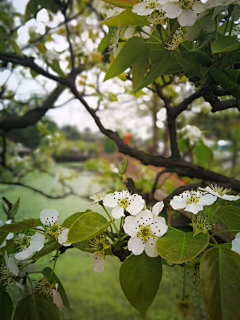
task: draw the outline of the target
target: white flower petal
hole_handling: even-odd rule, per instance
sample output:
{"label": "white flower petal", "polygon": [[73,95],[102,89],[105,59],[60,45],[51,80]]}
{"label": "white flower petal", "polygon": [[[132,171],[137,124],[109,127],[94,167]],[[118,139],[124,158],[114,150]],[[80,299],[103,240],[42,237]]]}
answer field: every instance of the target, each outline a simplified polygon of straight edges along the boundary
{"label": "white flower petal", "polygon": [[151,257],[157,257],[158,255],[158,253],[156,247],[157,238],[155,238],[155,239],[151,237],[150,239],[146,241],[145,247],[145,251],[148,256]]}
{"label": "white flower petal", "polygon": [[178,21],[181,26],[190,26],[194,25],[194,24],[196,21],[197,17],[197,13],[189,9],[185,9],[178,17]]}
{"label": "white flower petal", "polygon": [[161,217],[155,217],[153,220],[152,224],[150,226],[151,230],[156,237],[160,237],[164,235],[167,231],[168,230],[168,226],[166,224],[165,218]]}
{"label": "white flower petal", "polygon": [[67,229],[62,230],[58,237],[58,243],[60,243],[62,245],[68,247],[66,246],[71,246],[71,243],[65,243],[67,240],[69,228],[65,228]]}
{"label": "white flower petal", "polygon": [[10,240],[14,237],[14,233],[9,233],[6,238],[6,240]]}
{"label": "white flower petal", "polygon": [[94,252],[94,271],[97,272],[101,273],[104,269],[104,261],[102,257],[98,252]]}
{"label": "white flower petal", "polygon": [[2,248],[6,246],[7,244],[6,240],[4,240],[0,246],[0,248]]}
{"label": "white flower petal", "polygon": [[162,8],[164,12],[165,11],[166,12],[166,16],[171,19],[177,18],[182,12],[183,11],[179,5],[179,4],[171,2],[168,2],[164,4]]}
{"label": "white flower petal", "polygon": [[203,195],[199,200],[199,202],[203,205],[210,205],[214,203],[217,199],[217,197],[213,195],[209,194],[205,194],[207,195]]}
{"label": "white flower petal", "polygon": [[23,250],[15,255],[15,259],[19,260],[23,260],[27,259],[31,257],[35,251],[33,250],[32,249],[30,245],[29,247]]}
{"label": "white flower petal", "polygon": [[222,199],[230,201],[235,201],[239,199],[240,197],[238,196],[230,195],[226,195],[226,194],[222,196]]}
{"label": "white flower petal", "polygon": [[132,216],[128,216],[130,217],[126,217],[125,220],[123,227],[124,231],[125,231],[125,233],[131,236],[136,236],[139,231],[139,224],[137,222],[137,218]]}
{"label": "white flower petal", "polygon": [[185,210],[194,213],[192,214],[197,214],[199,211],[203,210],[203,205],[202,207],[201,203],[198,202],[196,203],[187,204]]}
{"label": "white flower petal", "polygon": [[53,298],[53,303],[56,304],[57,307],[61,307],[63,304],[63,303],[60,293],[55,289],[52,290]]}
{"label": "white flower petal", "polygon": [[136,218],[137,223],[140,225],[149,225],[151,224],[153,220],[153,216],[150,210],[144,210],[142,211],[135,216]]}
{"label": "white flower petal", "polygon": [[131,237],[129,241],[128,242],[128,249],[135,255],[140,255],[144,250],[145,244],[141,238],[139,237]]}
{"label": "white flower petal", "polygon": [[232,250],[240,254],[240,238],[235,238],[232,242]]}
{"label": "white flower petal", "polygon": [[19,272],[19,269],[15,261],[11,256],[8,260],[8,267],[10,271],[11,272],[16,276],[18,276]]}
{"label": "white flower petal", "polygon": [[47,208],[43,210],[40,213],[40,219],[43,225],[50,225],[58,221],[57,220],[57,219],[59,215],[58,211],[54,209],[49,209]]}
{"label": "white flower petal", "polygon": [[125,216],[124,214],[124,210],[123,207],[117,207],[111,210],[113,211],[111,213],[113,218],[118,219]]}
{"label": "white flower petal", "polygon": [[39,233],[35,233],[31,238],[30,243],[31,250],[34,252],[36,251],[40,251],[43,247],[44,245],[45,237],[44,235]]}
{"label": "white flower petal", "polygon": [[173,209],[177,210],[178,209],[184,209],[186,206],[186,201],[184,199],[179,196],[174,196],[172,200],[170,201],[170,205],[171,205]]}
{"label": "white flower petal", "polygon": [[128,205],[127,210],[130,214],[135,215],[139,213],[144,207],[145,202],[141,196],[137,195],[133,195],[129,197],[129,199],[131,202],[129,206]]}
{"label": "white flower petal", "polygon": [[114,193],[107,194],[103,199],[104,206],[105,205],[109,207],[116,207],[118,203],[119,198],[119,194],[118,192],[114,192]]}
{"label": "white flower petal", "polygon": [[157,202],[152,208],[152,213],[154,217],[159,215],[159,214],[162,210],[164,206],[164,204],[162,200],[161,202]]}

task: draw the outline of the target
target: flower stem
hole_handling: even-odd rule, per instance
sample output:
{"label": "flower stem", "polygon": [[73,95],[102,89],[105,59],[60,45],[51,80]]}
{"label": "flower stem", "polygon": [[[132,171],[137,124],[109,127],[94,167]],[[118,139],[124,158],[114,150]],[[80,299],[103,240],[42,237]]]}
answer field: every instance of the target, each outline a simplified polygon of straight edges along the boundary
{"label": "flower stem", "polygon": [[113,220],[108,212],[105,207],[103,203],[99,203],[102,208],[103,208],[110,220],[111,220],[114,227],[117,233],[118,233],[118,229],[115,224]]}
{"label": "flower stem", "polygon": [[57,249],[56,254],[54,258],[54,263],[50,277],[50,279],[53,275],[57,260],[58,256],[58,253],[59,249],[58,251]]}

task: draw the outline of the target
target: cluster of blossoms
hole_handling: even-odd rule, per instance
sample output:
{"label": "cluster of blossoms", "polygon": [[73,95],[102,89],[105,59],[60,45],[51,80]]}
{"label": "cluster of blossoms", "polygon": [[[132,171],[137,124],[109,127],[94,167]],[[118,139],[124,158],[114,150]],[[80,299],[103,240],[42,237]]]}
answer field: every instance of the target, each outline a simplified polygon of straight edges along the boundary
{"label": "cluster of blossoms", "polygon": [[158,203],[152,208],[152,211],[145,209],[145,202],[141,196],[136,194],[130,194],[127,190],[122,190],[124,191],[107,194],[103,199],[103,204],[109,207],[113,208],[111,213],[114,219],[125,218],[123,228],[126,234],[130,236],[128,243],[128,250],[132,251],[134,255],[140,255],[145,250],[146,254],[151,257],[156,257],[158,254],[156,248],[156,240],[167,232],[168,227],[164,218],[162,217],[158,217],[158,215],[162,210],[164,205],[162,201]]}

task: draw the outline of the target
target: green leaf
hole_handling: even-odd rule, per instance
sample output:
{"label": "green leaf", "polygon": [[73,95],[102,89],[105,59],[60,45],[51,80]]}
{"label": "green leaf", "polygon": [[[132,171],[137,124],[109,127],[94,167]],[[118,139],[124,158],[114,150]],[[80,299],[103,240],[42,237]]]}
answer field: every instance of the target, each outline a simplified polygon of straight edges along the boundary
{"label": "green leaf", "polygon": [[67,243],[72,243],[92,239],[106,229],[111,223],[106,220],[103,216],[95,212],[87,212],[79,217],[71,226],[68,233],[68,238]]}
{"label": "green leaf", "polygon": [[48,299],[44,296],[37,293],[35,293],[30,295],[19,301],[16,307],[15,312],[13,319],[14,320],[59,320],[59,313],[58,309],[54,303],[53,305],[52,298]]}
{"label": "green leaf", "polygon": [[38,11],[38,1],[34,0],[29,0],[29,2],[28,2],[25,10],[25,14],[24,18],[25,22],[30,19],[30,18],[32,15],[35,19]]}
{"label": "green leaf", "polygon": [[21,51],[18,45],[17,44],[14,39],[10,38],[8,38],[8,40],[16,54],[18,55],[22,55]]}
{"label": "green leaf", "polygon": [[211,49],[213,54],[216,53],[232,51],[235,51],[240,49],[240,44],[236,38],[231,36],[226,36],[219,38],[213,42]]}
{"label": "green leaf", "polygon": [[11,320],[12,316],[13,308],[13,304],[11,298],[7,292],[5,291],[3,287],[0,287],[0,313],[1,319],[6,320]]}
{"label": "green leaf", "polygon": [[153,82],[159,77],[164,74],[165,71],[170,67],[172,62],[171,60],[170,53],[167,51],[166,51],[163,56],[162,60],[152,67],[140,83],[134,88],[133,92],[135,92],[143,88],[144,87],[146,87]]}
{"label": "green leaf", "polygon": [[102,52],[108,47],[109,43],[109,34],[106,34],[101,40],[101,42],[99,43],[97,51],[100,52]]}
{"label": "green leaf", "polygon": [[161,256],[168,261],[172,262],[176,264],[182,264],[183,262],[187,262],[191,260],[197,256],[201,252],[206,248],[209,242],[209,237],[208,233],[203,234],[203,233],[198,234],[197,236],[193,237],[194,232],[189,232],[185,233],[179,230],[169,227],[167,232],[163,237],[158,238],[156,247],[159,254]]}
{"label": "green leaf", "polygon": [[63,227],[68,228],[71,226],[73,222],[77,220],[80,216],[86,213],[86,211],[84,212],[79,212],[75,213],[69,217],[65,220],[64,221],[62,225]]}
{"label": "green leaf", "polygon": [[8,234],[7,232],[1,231],[0,232],[0,246],[2,244]]}
{"label": "green leaf", "polygon": [[[236,230],[236,229],[240,231],[240,209],[239,207],[229,206],[223,206],[225,207],[220,207],[215,214],[217,218],[219,218],[226,226],[229,230],[234,229],[232,230]],[[234,235],[236,235],[237,232],[232,232],[234,231],[230,232]]]}
{"label": "green leaf", "polygon": [[131,9],[127,9],[129,10],[125,10],[119,14],[115,16],[109,18],[101,22],[100,24],[104,24],[110,26],[118,26],[119,21],[120,21],[120,25],[131,26],[137,26],[142,27],[149,24],[149,23],[144,16],[137,15],[137,14],[132,12]]}
{"label": "green leaf", "polygon": [[152,303],[159,288],[160,283],[162,274],[162,269],[161,258],[159,257],[152,258],[148,256],[144,252],[140,255],[136,256],[132,255],[123,262],[120,271],[120,284],[125,295],[128,300],[132,306],[138,310],[144,317],[147,310]]}
{"label": "green leaf", "polygon": [[48,63],[48,64],[52,69],[54,71],[59,75],[62,77],[65,77],[65,75],[60,66],[58,61],[55,59],[54,59],[52,63]]}
{"label": "green leaf", "polygon": [[112,64],[106,74],[104,80],[105,81],[116,76],[117,76],[123,72],[129,67],[136,61],[140,58],[145,55],[148,50],[148,47],[142,39],[138,37],[133,37],[126,43],[122,50]]}
{"label": "green leaf", "polygon": [[12,232],[15,233],[22,232],[23,230],[27,230],[36,226],[37,222],[35,219],[27,219],[20,222],[17,222],[9,224],[4,224],[4,225],[0,227],[0,231]]}
{"label": "green leaf", "polygon": [[59,249],[62,246],[54,239],[52,239],[46,243],[42,249],[34,254],[32,258],[33,259],[39,258],[48,254],[54,251]]}
{"label": "green leaf", "polygon": [[47,278],[50,283],[54,283],[52,282],[56,281],[54,282],[58,283],[58,292],[60,293],[63,303],[63,304],[66,308],[70,309],[70,307],[68,299],[62,284],[61,282],[54,272],[52,274],[52,269],[48,267],[46,267],[42,272]]}
{"label": "green leaf", "polygon": [[193,151],[194,155],[197,161],[196,161],[198,165],[209,168],[212,160],[213,160],[213,151],[208,147],[201,141],[200,141],[194,146]]}
{"label": "green leaf", "polygon": [[149,63],[148,55],[146,54],[145,56],[139,59],[135,62],[134,63],[132,67],[132,74],[133,88],[135,88],[140,81],[144,78],[144,76],[148,69],[150,64]]}
{"label": "green leaf", "polygon": [[210,320],[236,320],[240,319],[240,310],[239,306],[240,296],[240,255],[233,251],[223,247],[213,248],[209,250],[203,255],[200,265],[200,278],[202,295],[207,311]]}
{"label": "green leaf", "polygon": [[124,162],[122,166],[121,165],[121,170],[122,174],[125,174],[127,169],[128,163],[128,156],[125,156]]}
{"label": "green leaf", "polygon": [[19,198],[12,207],[10,211],[10,212],[12,215],[13,216],[17,213],[19,206],[20,202],[20,198]]}
{"label": "green leaf", "polygon": [[118,7],[125,8],[132,8],[135,4],[141,2],[137,0],[102,0],[105,2]]}

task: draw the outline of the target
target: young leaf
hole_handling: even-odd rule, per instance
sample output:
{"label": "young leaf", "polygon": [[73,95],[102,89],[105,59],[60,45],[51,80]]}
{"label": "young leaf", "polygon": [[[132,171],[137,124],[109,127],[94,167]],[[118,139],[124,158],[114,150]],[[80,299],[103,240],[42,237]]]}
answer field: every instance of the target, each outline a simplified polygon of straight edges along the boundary
{"label": "young leaf", "polygon": [[87,212],[79,217],[71,226],[68,233],[68,238],[67,243],[72,243],[92,239],[106,229],[111,223],[106,220],[103,216],[95,212]]}
{"label": "young leaf", "polygon": [[0,231],[0,246],[2,244],[8,234],[8,232]]}
{"label": "young leaf", "polygon": [[17,213],[19,206],[20,202],[20,198],[19,198],[12,207],[10,211],[11,215],[13,216]]}
{"label": "young leaf", "polygon": [[146,54],[149,48],[148,47],[142,39],[138,37],[133,37],[126,43],[122,50],[112,64],[106,74],[104,80],[105,81],[114,77],[117,76],[123,72],[129,67],[136,61],[140,58]]}
{"label": "young leaf", "polygon": [[202,257],[200,265],[200,279],[203,298],[207,311],[210,320],[235,320],[240,319],[240,310],[239,306],[240,296],[240,255],[232,250],[222,247],[214,248],[207,251]]}
{"label": "young leaf", "polygon": [[65,77],[65,75],[60,66],[58,61],[55,59],[54,59],[52,63],[49,63],[49,65],[52,69],[54,71],[59,75],[62,77]]}
{"label": "young leaf", "polygon": [[59,249],[61,246],[55,239],[51,239],[51,240],[47,242],[41,250],[35,253],[31,259],[33,259],[33,260],[37,258],[39,258],[52,252]]}
{"label": "young leaf", "polygon": [[152,67],[140,83],[135,87],[133,92],[135,92],[143,88],[144,87],[146,87],[153,82],[159,77],[164,74],[166,70],[170,67],[172,62],[170,54],[167,50],[163,56],[162,60]]}
{"label": "young leaf", "polygon": [[210,164],[213,158],[213,151],[208,147],[201,141],[200,141],[194,146],[193,151],[195,158],[196,156],[197,164],[198,164],[205,167],[209,168],[210,166]]}
{"label": "young leaf", "polygon": [[189,232],[185,233],[179,230],[169,227],[167,232],[163,237],[158,238],[156,247],[159,254],[161,256],[168,261],[178,264],[189,261],[196,257],[200,252],[206,248],[209,242],[209,237],[208,233],[203,234],[203,233],[198,234],[197,236],[193,237],[194,232]]}
{"label": "young leaf", "polygon": [[58,277],[57,277],[55,273],[52,273],[52,269],[48,267],[46,267],[42,272],[47,278],[50,283],[54,283],[52,282],[56,281],[54,282],[58,283],[58,291],[61,296],[63,303],[63,304],[66,308],[70,309],[70,307],[68,299],[62,284]]}
{"label": "young leaf", "polygon": [[125,174],[127,169],[128,163],[128,156],[125,156],[125,159],[123,165],[121,166],[121,170],[122,174]]}
{"label": "young leaf", "polygon": [[34,293],[29,295],[23,299],[19,301],[16,307],[14,315],[13,320],[43,320],[41,319],[48,320],[59,320],[59,313],[58,309],[54,303],[53,305],[52,299],[48,299],[44,296],[37,293]]}
{"label": "young leaf", "polygon": [[17,222],[8,224],[4,224],[4,225],[0,227],[0,231],[5,231],[9,233],[10,232],[16,233],[21,232],[24,230],[27,230],[36,226],[37,222],[35,219],[27,219],[20,222]]}
{"label": "young leaf", "polygon": [[100,52],[104,51],[108,46],[109,44],[109,34],[106,34],[101,40],[101,42],[99,43],[97,51]]}
{"label": "young leaf", "polygon": [[239,50],[240,48],[240,44],[236,38],[231,36],[226,36],[218,38],[216,41],[214,41],[211,47],[212,53],[217,53],[231,51]]}
{"label": "young leaf", "polygon": [[19,55],[21,55],[22,54],[20,49],[18,45],[17,44],[14,39],[10,38],[8,38],[8,40],[16,54]]}
{"label": "young leaf", "polygon": [[162,274],[162,266],[160,257],[152,258],[148,256],[144,252],[140,255],[136,256],[132,255],[123,262],[120,271],[120,284],[125,295],[128,300],[132,306],[138,310],[144,317],[147,310],[153,301],[157,292],[159,288],[160,283]]}
{"label": "young leaf", "polygon": [[13,304],[11,298],[7,292],[5,291],[4,287],[0,287],[0,313],[1,319],[6,320],[11,320],[12,316],[13,308]]}
{"label": "young leaf", "polygon": [[[233,229],[234,230],[239,230],[240,232],[240,209],[239,207],[229,206],[223,206],[225,207],[220,207],[215,214],[217,218],[218,218],[226,225],[229,230]],[[230,232],[234,235],[238,232]]]}
{"label": "young leaf", "polygon": [[68,228],[72,225],[73,222],[77,220],[80,216],[86,213],[87,212],[78,212],[74,214],[69,217],[65,220],[64,221],[62,225],[63,227]]}
{"label": "young leaf", "polygon": [[118,7],[125,8],[131,8],[137,3],[141,1],[137,0],[102,0],[105,2]]}
{"label": "young leaf", "polygon": [[143,57],[142,57],[135,62],[134,63],[132,67],[132,74],[133,88],[135,88],[138,84],[144,77],[144,76],[148,69],[150,64],[149,63],[148,55],[147,54]]}

